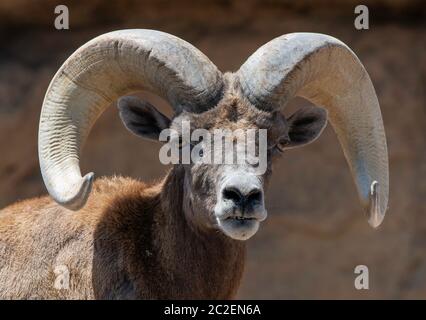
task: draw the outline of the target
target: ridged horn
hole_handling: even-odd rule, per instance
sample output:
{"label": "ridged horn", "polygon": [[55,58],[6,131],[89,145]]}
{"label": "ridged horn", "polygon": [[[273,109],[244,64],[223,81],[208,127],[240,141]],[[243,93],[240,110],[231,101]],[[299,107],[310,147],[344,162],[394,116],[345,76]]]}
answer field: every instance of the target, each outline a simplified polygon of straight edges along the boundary
{"label": "ridged horn", "polygon": [[328,109],[329,119],[337,135],[352,173],[361,202],[367,214],[370,225],[374,227],[379,226],[385,215],[388,202],[388,158],[386,140],[379,103],[372,83],[368,74],[360,61],[348,46],[339,40],[327,35],[311,33],[293,33],[276,38],[259,48],[241,67],[237,74],[244,94],[251,103],[262,109],[272,110],[284,107],[294,96],[300,96]]}
{"label": "ridged horn", "polygon": [[82,147],[94,122],[107,107],[119,97],[140,90],[148,90],[166,99],[177,112],[184,110],[191,112],[201,112],[214,106],[220,98],[223,85],[222,74],[206,56],[190,44],[174,36],[158,31],[141,29],[116,31],[102,35],[90,41],[81,47],[68,58],[51,81],[44,99],[39,126],[39,157],[42,175],[49,194],[60,204],[72,210],[79,210],[86,202],[92,186],[93,172],[81,177],[79,162]]}

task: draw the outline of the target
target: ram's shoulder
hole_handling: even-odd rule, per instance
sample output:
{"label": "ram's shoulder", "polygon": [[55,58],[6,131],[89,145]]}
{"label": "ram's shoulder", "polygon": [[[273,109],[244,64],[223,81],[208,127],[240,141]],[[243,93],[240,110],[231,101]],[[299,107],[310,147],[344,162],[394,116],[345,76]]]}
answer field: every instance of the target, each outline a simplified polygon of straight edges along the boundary
{"label": "ram's shoulder", "polygon": [[102,177],[94,181],[93,188],[93,192],[92,190],[93,195],[109,193],[120,194],[135,191],[142,191],[150,187],[149,185],[143,182],[133,178],[120,176],[114,176],[110,177]]}
{"label": "ram's shoulder", "polygon": [[85,216],[92,218],[100,214],[104,216],[113,214],[116,215],[124,215],[132,211],[145,211],[145,208],[150,208],[155,201],[159,199],[162,184],[158,182],[146,183],[133,178],[117,176],[101,178],[95,180],[92,191],[90,195],[87,203],[84,208],[80,210],[83,220]]}
{"label": "ram's shoulder", "polygon": [[93,189],[85,206],[81,209],[77,211],[71,211],[59,205],[48,195],[17,202],[1,210],[0,211],[0,225],[8,225],[23,222],[40,223],[39,219],[52,221],[58,218],[63,221],[71,220],[76,223],[80,222],[89,225],[97,223],[100,218],[107,212],[113,209],[123,209],[128,206],[133,206],[137,204],[144,206],[145,203],[149,203],[160,191],[160,184],[148,184],[133,178],[117,176],[97,178],[94,182]]}

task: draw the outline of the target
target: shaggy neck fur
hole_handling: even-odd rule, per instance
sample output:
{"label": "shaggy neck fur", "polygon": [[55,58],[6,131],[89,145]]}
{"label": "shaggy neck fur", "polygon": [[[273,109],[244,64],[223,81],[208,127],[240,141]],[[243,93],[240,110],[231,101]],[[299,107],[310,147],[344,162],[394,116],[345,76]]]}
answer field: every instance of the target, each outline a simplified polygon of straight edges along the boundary
{"label": "shaggy neck fur", "polygon": [[[167,282],[174,282],[173,288],[177,289],[172,296],[225,299],[233,297],[239,285],[243,270],[245,255],[245,243],[228,238],[216,229],[202,228],[191,220],[191,216],[205,215],[201,212],[183,212],[184,208],[188,209],[183,202],[189,200],[184,198],[184,169],[177,165],[168,175],[163,186],[160,194],[163,209],[158,211],[157,219],[165,223],[166,229],[158,233],[158,241],[162,244],[163,254],[161,258],[162,266],[170,276]],[[166,290],[171,290],[168,285]]]}

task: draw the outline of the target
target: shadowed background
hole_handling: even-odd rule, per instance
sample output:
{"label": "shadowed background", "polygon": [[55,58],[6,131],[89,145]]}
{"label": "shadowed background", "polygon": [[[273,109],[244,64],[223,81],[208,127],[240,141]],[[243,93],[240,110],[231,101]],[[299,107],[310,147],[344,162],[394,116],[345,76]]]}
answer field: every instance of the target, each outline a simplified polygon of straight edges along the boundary
{"label": "shadowed background", "polygon": [[[237,70],[247,57],[261,45],[275,37],[290,32],[318,32],[332,35],[347,43],[357,54],[369,72],[379,97],[387,136],[390,162],[390,198],[387,218],[378,230],[371,229],[365,218],[340,146],[330,125],[316,142],[306,147],[289,151],[275,164],[273,177],[267,196],[268,217],[257,234],[248,241],[248,262],[238,298],[426,298],[426,35],[426,8],[422,1],[399,0],[363,1],[370,8],[370,30],[357,31],[354,27],[354,8],[358,1],[262,1],[258,0],[246,1],[98,1],[1,0],[0,5],[0,208],[18,200],[45,194],[37,157],[37,140],[38,120],[44,94],[53,75],[68,56],[80,46],[95,36],[112,30],[128,28],[147,28],[165,31],[185,39],[203,51],[222,71]],[[83,152],[82,166],[83,174],[93,170],[97,176],[120,174],[146,180],[159,179],[168,169],[158,161],[159,144],[134,137],[121,125],[115,105],[104,113],[94,127]],[[70,30],[57,31],[54,27],[54,7],[59,4],[66,4],[70,12]],[[370,272],[370,290],[359,291],[354,288],[354,267],[361,264],[368,265]],[[165,102],[152,95],[142,94],[167,114],[172,114]],[[288,114],[307,101],[297,98],[284,113]]]}

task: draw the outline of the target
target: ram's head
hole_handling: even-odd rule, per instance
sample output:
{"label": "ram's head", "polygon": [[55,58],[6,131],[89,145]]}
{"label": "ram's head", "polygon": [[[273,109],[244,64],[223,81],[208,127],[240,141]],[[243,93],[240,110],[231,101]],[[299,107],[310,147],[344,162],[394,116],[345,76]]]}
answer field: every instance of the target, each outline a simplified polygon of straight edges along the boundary
{"label": "ram's head", "polygon": [[[232,141],[242,138],[245,148],[251,140],[259,163],[249,161],[212,163],[196,161],[191,157],[189,162],[175,164],[185,169],[185,213],[204,212],[191,218],[203,227],[217,226],[230,237],[245,240],[256,232],[260,222],[266,218],[264,203],[264,185],[271,172],[271,159],[284,150],[311,142],[320,134],[328,118],[337,134],[355,181],[360,199],[367,213],[370,224],[375,227],[380,224],[386,211],[388,195],[388,167],[386,143],[379,105],[373,86],[367,73],[355,54],[342,42],[329,36],[309,33],[294,33],[276,38],[260,48],[236,72],[223,75],[206,56],[185,41],[161,32],[149,30],[126,30],[106,34],[94,39],[75,52],[60,69],[52,81],[45,98],[40,122],[39,151],[43,177],[49,192],[57,202],[75,211],[85,205],[91,189],[93,173],[81,176],[79,158],[82,146],[94,122],[106,107],[123,95],[140,90],[149,90],[166,99],[176,112],[170,120],[148,103],[132,97],[122,98],[119,103],[121,117],[128,129],[140,136],[160,140],[163,130],[176,130],[176,137],[170,136],[167,143],[175,141],[181,151],[186,147],[190,152],[195,146],[192,142],[182,138],[184,124],[189,123],[189,134],[202,130],[212,137],[217,129],[237,132]],[[280,111],[297,94],[324,108],[305,107],[286,119]],[[237,147],[227,153],[234,158],[247,151]],[[204,144],[196,153],[210,154],[216,147],[206,148],[204,135]],[[258,134],[257,138],[249,139],[250,130]],[[260,139],[260,132],[266,132],[266,140]]]}

